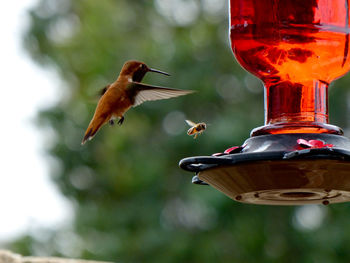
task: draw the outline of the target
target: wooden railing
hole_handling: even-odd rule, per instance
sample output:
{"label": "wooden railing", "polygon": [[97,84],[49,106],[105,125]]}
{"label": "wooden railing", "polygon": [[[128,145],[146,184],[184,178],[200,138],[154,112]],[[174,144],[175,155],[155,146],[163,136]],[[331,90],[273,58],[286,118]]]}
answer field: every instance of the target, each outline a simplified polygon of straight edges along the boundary
{"label": "wooden railing", "polygon": [[71,259],[52,257],[24,257],[18,254],[16,254],[6,250],[0,250],[0,263],[107,263],[109,262],[94,261],[75,259]]}

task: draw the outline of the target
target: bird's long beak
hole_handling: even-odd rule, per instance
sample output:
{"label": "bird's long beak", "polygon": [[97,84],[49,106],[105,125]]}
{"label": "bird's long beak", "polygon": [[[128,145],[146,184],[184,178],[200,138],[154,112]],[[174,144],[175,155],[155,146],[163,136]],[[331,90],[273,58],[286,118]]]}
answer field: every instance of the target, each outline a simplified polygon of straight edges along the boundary
{"label": "bird's long beak", "polygon": [[151,72],[159,73],[165,75],[170,76],[170,74],[162,71],[150,68],[149,69],[148,71]]}

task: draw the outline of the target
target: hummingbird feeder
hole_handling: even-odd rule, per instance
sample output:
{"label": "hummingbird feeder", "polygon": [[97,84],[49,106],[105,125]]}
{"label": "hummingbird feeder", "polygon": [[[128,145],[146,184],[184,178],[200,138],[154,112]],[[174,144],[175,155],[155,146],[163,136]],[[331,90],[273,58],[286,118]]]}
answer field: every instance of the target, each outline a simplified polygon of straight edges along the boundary
{"label": "hummingbird feeder", "polygon": [[208,184],[235,200],[240,202],[258,204],[281,205],[326,204],[350,201],[350,140],[344,136],[340,128],[329,124],[328,111],[328,87],[331,81],[342,76],[350,70],[349,47],[349,0],[283,0],[230,0],[230,37],[232,50],[240,65],[263,81],[265,94],[265,125],[252,130],[251,135],[241,146],[228,148],[225,152],[206,156],[189,157],[180,161],[180,167],[188,171],[195,172],[192,182],[198,184]]}

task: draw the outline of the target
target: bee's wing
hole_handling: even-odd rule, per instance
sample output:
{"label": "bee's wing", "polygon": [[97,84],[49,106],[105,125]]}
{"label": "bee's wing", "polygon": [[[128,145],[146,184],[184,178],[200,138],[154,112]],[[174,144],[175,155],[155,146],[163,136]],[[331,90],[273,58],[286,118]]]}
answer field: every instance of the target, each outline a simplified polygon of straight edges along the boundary
{"label": "bee's wing", "polygon": [[189,120],[185,120],[188,125],[192,127],[196,126],[196,123],[193,122]]}
{"label": "bee's wing", "polygon": [[188,90],[183,90],[168,88],[161,87],[148,85],[141,83],[133,82],[130,88],[132,92],[135,92],[135,98],[133,103],[133,107],[137,106],[146,101],[150,101],[166,99],[185,95],[192,93],[194,91]]}

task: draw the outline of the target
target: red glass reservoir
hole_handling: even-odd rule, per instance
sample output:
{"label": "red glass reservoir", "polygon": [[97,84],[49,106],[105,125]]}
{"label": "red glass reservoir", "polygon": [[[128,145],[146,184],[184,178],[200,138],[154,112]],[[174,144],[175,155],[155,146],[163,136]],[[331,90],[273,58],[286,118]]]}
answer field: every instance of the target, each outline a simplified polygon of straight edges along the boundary
{"label": "red glass reservoir", "polygon": [[239,63],[247,70],[262,80],[265,87],[265,126],[254,129],[252,135],[287,133],[325,133],[342,134],[341,128],[328,124],[328,87],[330,82],[348,72],[350,68],[349,51],[349,0],[230,0],[230,36],[232,49]]}

